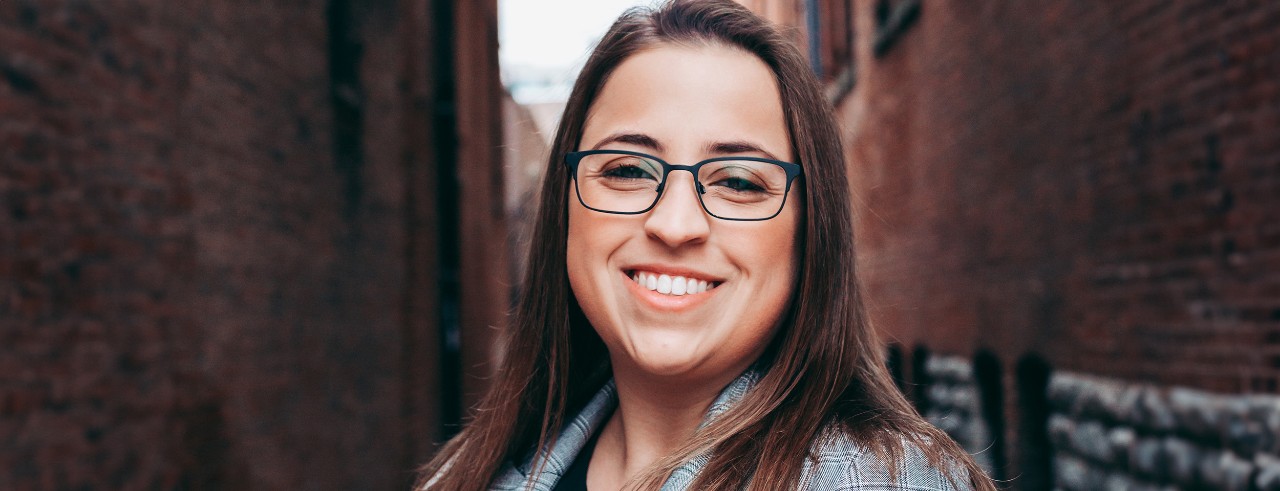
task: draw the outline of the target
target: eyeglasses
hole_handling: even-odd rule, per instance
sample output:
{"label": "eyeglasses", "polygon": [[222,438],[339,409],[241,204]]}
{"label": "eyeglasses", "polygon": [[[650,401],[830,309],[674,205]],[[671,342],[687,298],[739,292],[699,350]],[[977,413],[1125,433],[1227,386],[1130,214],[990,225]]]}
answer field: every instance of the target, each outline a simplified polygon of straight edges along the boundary
{"label": "eyeglasses", "polygon": [[702,207],[710,215],[719,219],[739,221],[758,221],[771,219],[779,214],[783,207],[792,182],[803,173],[798,164],[763,158],[741,156],[721,157],[704,160],[693,165],[674,165],[647,154],[618,150],[591,150],[566,153],[564,160],[574,179],[576,193],[581,204],[594,211],[617,214],[642,214],[652,209],[662,195],[669,174],[676,170],[689,171],[695,178],[695,189]]}

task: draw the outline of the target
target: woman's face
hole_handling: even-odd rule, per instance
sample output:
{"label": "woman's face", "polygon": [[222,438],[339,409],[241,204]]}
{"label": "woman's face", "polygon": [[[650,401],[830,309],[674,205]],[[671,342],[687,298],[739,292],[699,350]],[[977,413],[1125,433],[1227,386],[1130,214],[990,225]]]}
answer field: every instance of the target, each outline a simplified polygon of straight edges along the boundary
{"label": "woman's face", "polygon": [[[778,215],[766,221],[729,221],[711,217],[700,205],[691,173],[673,170],[659,201],[650,211],[637,215],[608,214],[586,209],[578,200],[570,182],[567,266],[572,289],[584,313],[607,346],[615,369],[689,380],[726,379],[737,375],[759,356],[772,337],[789,302],[796,276],[796,230],[800,215],[797,184]],[[676,165],[689,165],[717,156],[752,156],[795,162],[774,74],[760,59],[742,50],[719,46],[661,46],[632,55],[615,69],[591,108],[579,150],[602,149],[644,152]],[[638,283],[652,276],[661,287],[663,274],[673,280],[697,280],[698,290],[703,280],[713,287],[704,292],[681,295],[660,292]]]}

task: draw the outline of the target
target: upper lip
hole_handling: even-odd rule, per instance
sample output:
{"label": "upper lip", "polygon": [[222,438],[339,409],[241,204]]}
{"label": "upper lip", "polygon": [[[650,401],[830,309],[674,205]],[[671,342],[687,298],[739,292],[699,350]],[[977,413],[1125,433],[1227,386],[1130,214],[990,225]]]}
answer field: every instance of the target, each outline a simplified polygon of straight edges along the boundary
{"label": "upper lip", "polygon": [[629,276],[638,271],[669,275],[670,276],[679,276],[712,282],[724,282],[723,278],[693,269],[679,266],[654,264],[638,264],[625,267],[623,269]]}

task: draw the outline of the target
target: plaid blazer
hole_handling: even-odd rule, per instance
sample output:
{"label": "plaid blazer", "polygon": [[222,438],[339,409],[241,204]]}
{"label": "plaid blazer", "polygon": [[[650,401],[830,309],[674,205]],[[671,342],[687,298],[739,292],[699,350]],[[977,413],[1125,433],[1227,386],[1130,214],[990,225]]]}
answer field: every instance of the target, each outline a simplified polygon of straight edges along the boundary
{"label": "plaid blazer", "polygon": [[[940,470],[930,465],[920,449],[904,440],[904,456],[898,464],[896,480],[891,480],[888,465],[864,447],[841,435],[815,442],[811,458],[805,461],[796,489],[822,491],[883,491],[896,490],[923,491],[953,491],[957,490]],[[490,489],[505,491],[535,490],[551,491],[593,434],[601,429],[617,403],[616,389],[612,380],[605,384],[573,420],[567,424],[553,445],[543,451],[547,462],[538,473],[534,467],[536,460],[532,455],[522,463],[507,462],[499,471]],[[754,386],[760,375],[754,371],[748,371],[726,387],[710,407],[702,425],[728,410]],[[661,489],[665,491],[687,490],[711,456],[704,454],[684,464],[675,470]],[[969,490],[967,476],[961,468],[954,472],[956,483]]]}

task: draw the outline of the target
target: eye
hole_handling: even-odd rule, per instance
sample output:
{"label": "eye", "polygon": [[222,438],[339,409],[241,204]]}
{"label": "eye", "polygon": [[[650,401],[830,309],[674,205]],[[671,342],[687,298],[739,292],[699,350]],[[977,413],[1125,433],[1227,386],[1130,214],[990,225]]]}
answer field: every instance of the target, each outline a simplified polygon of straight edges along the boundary
{"label": "eye", "polygon": [[639,166],[635,165],[619,165],[605,170],[602,174],[604,177],[630,179],[655,179],[657,178]]}
{"label": "eye", "polygon": [[764,190],[761,186],[747,179],[740,177],[730,177],[710,184],[716,186],[721,186],[734,191],[747,192],[763,191]]}
{"label": "eye", "polygon": [[603,165],[600,174],[602,177],[615,179],[639,179],[658,180],[657,170],[652,163],[640,158],[632,156],[625,156],[613,159]]}
{"label": "eye", "polygon": [[700,178],[706,186],[713,187],[720,192],[745,193],[757,193],[769,191],[769,166],[749,161],[720,161],[703,168]]}

